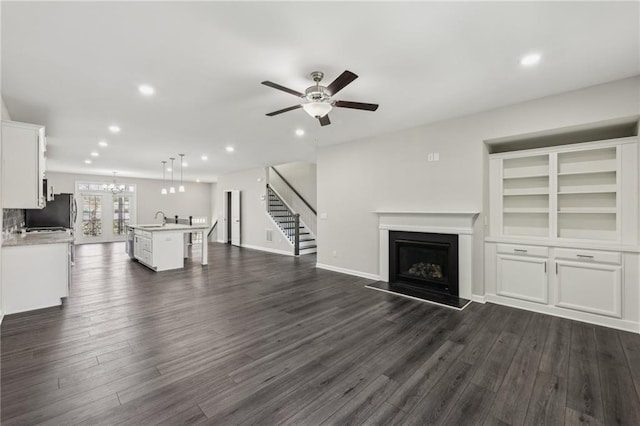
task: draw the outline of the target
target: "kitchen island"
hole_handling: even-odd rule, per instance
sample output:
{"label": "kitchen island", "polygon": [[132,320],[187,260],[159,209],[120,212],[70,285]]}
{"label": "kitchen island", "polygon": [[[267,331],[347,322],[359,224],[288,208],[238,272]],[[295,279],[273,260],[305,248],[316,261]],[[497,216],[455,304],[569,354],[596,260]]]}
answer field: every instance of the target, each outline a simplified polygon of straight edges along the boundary
{"label": "kitchen island", "polygon": [[131,257],[137,260],[142,264],[157,272],[175,269],[184,268],[184,260],[188,255],[188,234],[195,232],[202,232],[201,265],[207,265],[207,256],[208,256],[206,231],[210,228],[207,225],[165,224],[150,224],[146,225],[130,225],[128,231],[128,240],[127,249]]}

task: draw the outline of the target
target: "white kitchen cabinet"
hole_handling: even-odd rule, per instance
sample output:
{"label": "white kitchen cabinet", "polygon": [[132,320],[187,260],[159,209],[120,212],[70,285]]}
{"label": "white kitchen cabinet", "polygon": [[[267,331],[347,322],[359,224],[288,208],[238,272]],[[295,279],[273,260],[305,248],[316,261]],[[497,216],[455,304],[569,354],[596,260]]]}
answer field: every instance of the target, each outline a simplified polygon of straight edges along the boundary
{"label": "white kitchen cabinet", "polygon": [[2,196],[4,208],[31,209],[43,208],[46,202],[43,192],[43,180],[46,167],[45,158],[46,145],[45,130],[43,126],[7,121],[2,121]]}
{"label": "white kitchen cabinet", "polygon": [[2,310],[4,315],[60,305],[62,297],[68,297],[69,293],[70,265],[70,257],[69,243],[58,243],[54,244],[46,244],[11,246],[2,246]]}
{"label": "white kitchen cabinet", "polygon": [[171,231],[151,232],[138,229],[134,229],[134,257],[140,262],[157,271],[162,271],[181,268],[184,266],[184,250],[183,245],[184,239],[182,231]]}
{"label": "white kitchen cabinet", "polygon": [[556,260],[555,305],[560,307],[619,318],[621,318],[621,312],[622,267],[618,265],[591,263],[584,261],[578,261]]}
{"label": "white kitchen cabinet", "polygon": [[503,254],[497,253],[497,294],[504,296],[516,298],[544,304],[548,303],[548,294],[547,259],[524,255]]}

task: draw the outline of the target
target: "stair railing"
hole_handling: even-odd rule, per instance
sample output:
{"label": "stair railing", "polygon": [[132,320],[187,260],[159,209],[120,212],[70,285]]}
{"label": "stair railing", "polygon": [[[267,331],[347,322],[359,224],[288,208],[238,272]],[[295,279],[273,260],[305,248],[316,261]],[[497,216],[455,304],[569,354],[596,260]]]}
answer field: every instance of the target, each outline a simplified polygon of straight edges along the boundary
{"label": "stair railing", "polygon": [[312,233],[316,236],[317,222],[317,212],[287,180],[278,171],[275,167],[270,167],[269,182],[271,186],[278,194],[283,201],[294,211],[300,214],[301,220]]}
{"label": "stair railing", "polygon": [[[267,203],[267,210],[274,219],[276,221],[287,237],[294,245],[294,255],[299,255],[300,247],[300,214],[294,213],[271,186],[268,184],[266,185],[268,198]],[[282,206],[278,209],[273,208],[271,204],[272,197],[278,200]],[[293,223],[293,227],[289,225]]]}

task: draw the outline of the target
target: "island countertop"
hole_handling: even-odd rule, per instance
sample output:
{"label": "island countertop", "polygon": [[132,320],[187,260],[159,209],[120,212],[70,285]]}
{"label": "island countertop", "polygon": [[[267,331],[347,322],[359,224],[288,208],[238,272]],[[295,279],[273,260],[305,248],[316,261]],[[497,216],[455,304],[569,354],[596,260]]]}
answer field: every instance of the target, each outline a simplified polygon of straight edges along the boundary
{"label": "island countertop", "polygon": [[200,231],[209,228],[209,225],[203,224],[194,225],[180,224],[176,224],[168,223],[164,225],[158,224],[146,224],[128,225],[129,228],[136,229],[153,232],[160,231],[190,231],[188,230]]}
{"label": "island countertop", "polygon": [[2,241],[2,246],[5,247],[21,246],[32,245],[49,244],[74,243],[74,237],[65,231],[57,231],[55,232],[40,232],[26,233],[24,237],[20,234],[14,234],[9,238]]}

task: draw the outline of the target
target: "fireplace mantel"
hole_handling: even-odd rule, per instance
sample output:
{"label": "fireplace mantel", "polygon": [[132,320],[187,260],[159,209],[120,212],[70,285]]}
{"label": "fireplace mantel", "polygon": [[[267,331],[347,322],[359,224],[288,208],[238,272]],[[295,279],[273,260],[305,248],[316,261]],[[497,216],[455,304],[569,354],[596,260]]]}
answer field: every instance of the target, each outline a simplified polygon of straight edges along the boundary
{"label": "fireplace mantel", "polygon": [[459,238],[459,295],[463,298],[471,299],[472,255],[474,223],[480,212],[474,211],[402,211],[378,210],[374,212],[379,216],[379,261],[380,281],[389,282],[389,231],[425,232],[447,234],[457,234]]}

